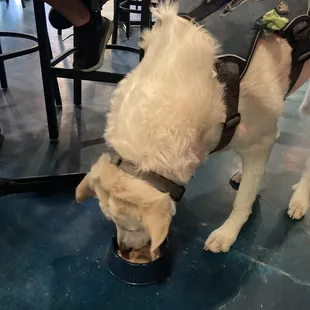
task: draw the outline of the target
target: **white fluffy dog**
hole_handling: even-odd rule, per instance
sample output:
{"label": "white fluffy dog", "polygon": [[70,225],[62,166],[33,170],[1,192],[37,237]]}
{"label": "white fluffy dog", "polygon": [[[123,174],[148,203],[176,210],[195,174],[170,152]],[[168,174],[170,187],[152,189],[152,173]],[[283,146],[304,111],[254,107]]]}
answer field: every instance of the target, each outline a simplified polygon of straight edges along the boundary
{"label": "white fluffy dog", "polygon": [[[127,161],[134,163],[140,171],[152,171],[179,184],[186,184],[194,174],[196,169],[208,156],[218,143],[226,116],[223,100],[223,87],[218,80],[214,67],[219,51],[218,43],[208,32],[192,23],[177,16],[177,5],[164,5],[153,11],[158,21],[151,31],[144,32],[142,46],[145,50],[145,56],[141,63],[121,82],[115,92],[108,118],[105,137],[110,146]],[[228,251],[236,239],[240,230],[249,217],[271,150],[277,136],[277,122],[283,107],[283,100],[288,89],[291,64],[291,48],[286,41],[276,36],[271,36],[259,41],[254,56],[246,73],[241,82],[239,106],[241,121],[229,146],[241,156],[243,168],[241,183],[230,215],[223,225],[210,234],[205,243],[205,249],[214,252]],[[167,235],[171,219],[175,212],[174,203],[167,194],[162,193],[146,182],[126,173],[110,163],[110,155],[104,154],[77,188],[77,199],[81,201],[91,195],[98,195],[103,213],[113,220],[117,227],[119,244],[122,249],[139,248],[152,241],[152,250],[158,247]],[[310,176],[310,161],[289,204],[288,214],[295,219],[301,218],[306,212],[309,206]],[[304,83],[310,76],[310,60],[305,65],[295,89]]]}

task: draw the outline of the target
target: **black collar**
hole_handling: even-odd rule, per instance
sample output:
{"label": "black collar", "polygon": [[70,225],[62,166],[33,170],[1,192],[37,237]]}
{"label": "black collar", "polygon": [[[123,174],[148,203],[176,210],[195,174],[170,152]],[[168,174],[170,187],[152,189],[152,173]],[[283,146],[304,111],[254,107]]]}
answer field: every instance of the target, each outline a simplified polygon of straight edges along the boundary
{"label": "black collar", "polygon": [[185,187],[172,181],[171,181],[164,177],[153,172],[143,172],[139,171],[137,166],[134,164],[121,158],[118,154],[113,154],[112,157],[111,163],[120,169],[129,174],[147,182],[163,193],[168,193],[173,200],[177,202],[181,200],[185,192]]}

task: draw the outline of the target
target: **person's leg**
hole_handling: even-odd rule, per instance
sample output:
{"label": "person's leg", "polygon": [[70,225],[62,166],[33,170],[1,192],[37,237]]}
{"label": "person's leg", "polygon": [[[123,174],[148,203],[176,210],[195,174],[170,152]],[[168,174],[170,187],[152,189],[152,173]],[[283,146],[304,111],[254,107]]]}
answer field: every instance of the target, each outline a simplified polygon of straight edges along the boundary
{"label": "person's leg", "polygon": [[[113,25],[110,20],[100,15],[100,12],[92,12],[91,8],[84,4],[83,0],[45,0],[52,8],[64,17],[74,26],[75,44],[77,51],[74,55],[74,61],[73,65],[74,69],[81,70],[87,72],[97,70],[102,66],[105,48],[113,30]],[[90,4],[90,0],[85,0],[85,4],[89,1]]]}
{"label": "person's leg", "polygon": [[53,8],[63,16],[73,25],[77,27],[81,26],[89,22],[91,15],[89,9],[83,4],[82,0],[48,0],[44,1],[46,2]]}

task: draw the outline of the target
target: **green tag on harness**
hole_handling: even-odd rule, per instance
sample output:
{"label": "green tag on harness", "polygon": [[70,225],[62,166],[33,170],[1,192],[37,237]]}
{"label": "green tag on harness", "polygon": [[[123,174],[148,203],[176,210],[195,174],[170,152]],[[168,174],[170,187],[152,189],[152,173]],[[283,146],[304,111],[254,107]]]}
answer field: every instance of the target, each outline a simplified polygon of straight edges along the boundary
{"label": "green tag on harness", "polygon": [[267,36],[271,34],[275,31],[278,31],[282,29],[287,25],[289,21],[287,18],[283,17],[280,16],[275,9],[273,9],[265,14],[260,20],[258,23],[259,27],[263,30],[265,36],[266,35]]}

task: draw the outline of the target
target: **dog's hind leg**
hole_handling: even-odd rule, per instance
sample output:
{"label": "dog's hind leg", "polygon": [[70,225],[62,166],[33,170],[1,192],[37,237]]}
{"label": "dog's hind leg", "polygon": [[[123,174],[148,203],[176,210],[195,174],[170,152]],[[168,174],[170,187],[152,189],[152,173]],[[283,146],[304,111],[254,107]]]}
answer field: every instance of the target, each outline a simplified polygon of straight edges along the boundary
{"label": "dog's hind leg", "polygon": [[[294,186],[293,187],[294,192],[290,201],[288,211],[288,215],[293,219],[301,219],[306,213],[309,208],[310,190],[310,158],[306,161],[306,166],[303,172],[299,183]],[[300,107],[300,113],[301,117],[305,117],[310,114],[310,83],[309,85],[306,94]]]}
{"label": "dog's hind leg", "polygon": [[[263,144],[254,150],[245,152],[239,152],[242,158],[243,170],[240,187],[237,193],[237,196],[233,205],[233,209],[230,215],[223,225],[211,233],[205,243],[205,250],[209,250],[213,252],[224,252],[228,251],[237,238],[239,232],[251,213],[252,205],[258,193],[260,182],[263,176],[268,160],[271,148],[274,143],[270,141],[263,146]],[[275,140],[276,133],[274,137]]]}
{"label": "dog's hind leg", "polygon": [[[232,176],[229,182],[231,186],[234,190],[238,190],[241,182],[242,176],[242,171],[238,170],[240,171],[236,171]],[[280,137],[281,133],[279,128],[277,127],[276,141]],[[309,95],[309,102],[310,100],[310,84],[308,89]],[[310,101],[309,104],[310,106]]]}
{"label": "dog's hind leg", "polygon": [[293,187],[294,193],[290,201],[288,211],[288,215],[293,219],[301,219],[306,213],[309,208],[310,192],[310,158],[306,161],[306,166],[303,172],[300,180],[299,183],[294,186]]}
{"label": "dog's hind leg", "polygon": [[301,118],[303,118],[309,115],[310,115],[310,85],[309,83],[308,88],[306,94],[300,107],[299,111]]}

